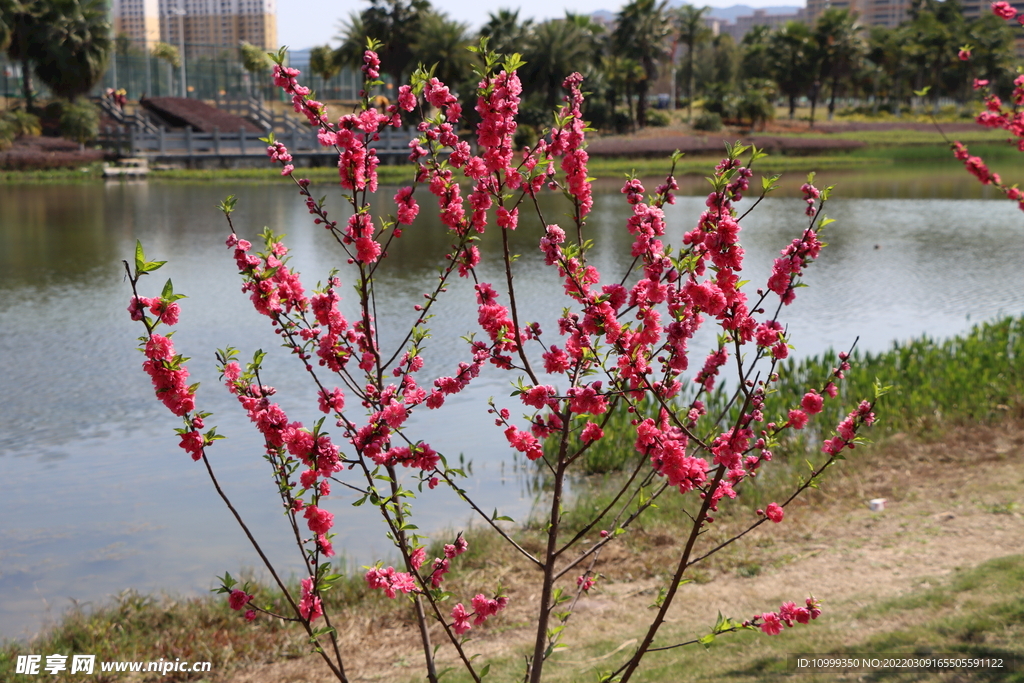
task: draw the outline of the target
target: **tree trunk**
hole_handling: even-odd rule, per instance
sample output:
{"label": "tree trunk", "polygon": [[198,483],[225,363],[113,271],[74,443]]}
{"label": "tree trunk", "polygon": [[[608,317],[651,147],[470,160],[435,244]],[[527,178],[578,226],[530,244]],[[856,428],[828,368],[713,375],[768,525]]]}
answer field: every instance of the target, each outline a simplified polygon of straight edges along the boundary
{"label": "tree trunk", "polygon": [[688,114],[688,123],[692,123],[692,108],[693,92],[695,83],[694,64],[694,46],[692,43],[688,45],[688,85],[687,94],[688,102],[687,106]]}
{"label": "tree trunk", "polygon": [[647,79],[645,79],[638,84],[637,119],[637,123],[640,128],[646,127],[646,112],[647,104],[646,99],[648,87]]}
{"label": "tree trunk", "polygon": [[26,58],[21,59],[22,75],[22,83],[23,95],[26,105],[26,111],[31,113],[35,110],[34,103],[30,61]]}
{"label": "tree trunk", "polygon": [[810,120],[810,127],[814,127],[814,119],[817,101],[820,88],[820,82],[816,81],[812,85],[811,90],[810,105],[811,103]]}
{"label": "tree trunk", "polygon": [[796,94],[790,94],[788,100],[789,98],[789,119],[792,120],[795,118],[796,98]]}
{"label": "tree trunk", "polygon": [[627,82],[626,89],[626,95],[627,109],[632,129],[635,130],[636,119],[634,115],[633,100],[633,94],[632,89]]}
{"label": "tree trunk", "polygon": [[837,75],[833,79],[830,96],[830,100],[828,108],[828,120],[831,121],[834,116],[835,104],[838,88],[838,83],[839,79]]}

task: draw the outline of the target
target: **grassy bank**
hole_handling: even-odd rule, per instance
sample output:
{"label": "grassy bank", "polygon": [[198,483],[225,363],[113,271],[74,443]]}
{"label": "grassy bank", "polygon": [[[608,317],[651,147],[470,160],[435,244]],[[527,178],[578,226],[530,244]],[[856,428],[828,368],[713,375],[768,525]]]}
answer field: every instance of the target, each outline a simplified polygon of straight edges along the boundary
{"label": "grassy bank", "polygon": [[[856,354],[842,395],[801,439],[786,443],[763,477],[742,493],[742,503],[717,521],[704,540],[724,539],[750,521],[749,509],[778,498],[806,468],[803,458],[818,459],[817,441],[847,407],[869,391],[876,377],[894,388],[878,406],[880,421],[871,436],[879,443],[860,448],[800,504],[838,522],[873,494],[909,501],[908,486],[945,468],[953,480],[979,463],[968,444],[977,440],[972,431],[959,440],[949,440],[956,430],[1020,419],[1024,396],[1024,318],[1009,318],[978,326],[965,336],[941,341],[919,338],[878,354]],[[709,680],[717,676],[754,681],[781,679],[787,652],[1009,653],[1024,658],[1024,601],[1018,588],[1024,577],[1024,559],[1016,556],[920,583],[915,590],[898,599],[852,598],[849,608],[834,605],[812,629],[788,631],[778,640],[748,633],[719,637],[709,655],[691,649],[654,655],[641,680],[654,683]],[[13,668],[18,654],[97,654],[97,661],[176,659],[213,662],[214,680],[225,680],[235,668],[291,660],[308,654],[308,645],[298,631],[264,617],[250,625],[229,609],[221,596],[185,599],[125,593],[97,609],[75,609],[31,643],[8,643],[0,647],[0,681],[17,681]],[[328,598],[340,624],[363,635],[362,647],[379,650],[379,641],[411,627],[403,603],[369,594],[358,572],[341,582]],[[625,463],[636,457],[625,415],[617,415],[606,429],[609,436],[590,453],[591,477],[574,483],[578,498],[566,512],[570,526],[600,506]],[[678,507],[663,503],[628,539],[620,561],[634,581],[661,577],[675,549],[670,542],[684,515]],[[806,555],[806,548],[786,549],[760,541],[735,545],[696,569],[692,577],[713,587],[715,577],[756,578],[779,572]],[[499,572],[513,586],[528,573],[490,534],[469,530],[470,552],[463,556],[449,586],[458,595],[471,595]],[[789,363],[765,413],[773,416],[798,402],[807,385],[820,385],[835,362],[831,355]],[[599,668],[605,654],[619,647],[626,635],[613,642],[605,634],[578,638],[562,659],[587,662],[590,670]],[[995,519],[1015,519],[1020,480],[1002,477],[1012,497],[984,502],[984,511]],[[522,663],[521,651],[499,656],[491,669],[494,680],[510,680]],[[283,610],[281,595],[266,587],[256,590],[258,603]],[[521,536],[524,547],[539,549],[542,530],[526,528]],[[870,623],[888,618],[885,628],[851,629],[850,619]],[[529,625],[521,614],[495,625],[512,630]],[[683,624],[672,622],[667,637],[689,639]],[[132,680],[200,680],[176,673]],[[577,666],[555,681],[581,680]],[[808,682],[837,680],[824,675],[801,675]],[[397,668],[392,681],[416,678]],[[895,680],[955,680],[939,677],[895,678]],[[1013,676],[970,680],[1024,681]],[[927,444],[949,455],[936,459]],[[677,662],[685,654],[688,666],[682,673]],[[101,683],[125,678],[94,676]],[[410,672],[420,662],[409,656]]]}
{"label": "grassy bank", "polygon": [[[822,134],[814,132],[770,134],[771,138],[828,138],[860,140],[866,143],[865,147],[849,151],[805,156],[776,153],[758,162],[760,172],[771,173],[820,171],[824,169],[862,169],[893,164],[940,161],[956,166],[947,145],[937,131],[896,130],[883,131],[873,130]],[[268,163],[264,168],[195,170],[183,169],[150,172],[149,181],[170,182],[281,182],[279,171]],[[667,158],[594,157],[589,164],[590,175],[598,179],[619,179],[634,170],[641,177],[663,177],[669,166]],[[948,135],[949,139],[959,140],[970,146],[972,151],[988,160],[1024,165],[1024,159],[1016,149],[1005,144],[1006,132],[980,129]],[[0,183],[64,183],[99,182],[103,180],[101,165],[96,164],[82,168],[22,171],[0,171]],[[720,158],[720,154],[686,156],[677,167],[679,175],[707,175]],[[409,164],[378,167],[381,184],[409,184],[414,172]],[[337,170],[332,167],[297,169],[297,175],[322,183],[337,182]],[[722,134],[723,138],[741,138],[741,133]]]}
{"label": "grassy bank", "polygon": [[[741,516],[772,501],[783,500],[794,487],[794,482],[807,471],[807,463],[817,464],[826,460],[820,450],[823,440],[831,437],[836,425],[857,402],[873,398],[875,381],[891,388],[875,406],[879,421],[865,436],[882,443],[893,434],[909,434],[924,441],[942,439],[949,429],[966,424],[987,424],[1024,413],[1024,318],[1008,318],[978,325],[965,335],[940,341],[924,337],[893,345],[890,350],[875,354],[854,350],[846,380],[840,383],[837,399],[827,400],[821,413],[812,417],[804,431],[787,431],[774,451],[775,459],[756,479],[743,482],[742,505],[728,507],[720,517]],[[642,457],[634,448],[635,430],[630,423],[634,416],[619,408],[604,427],[605,437],[589,447],[582,467],[593,476],[580,483],[582,491],[566,516],[569,526],[581,526],[610,502],[626,471],[631,471]],[[768,396],[763,411],[767,421],[786,423],[788,410],[797,407],[809,388],[821,389],[839,362],[834,351],[823,354],[786,362],[779,370],[780,380]],[[728,409],[728,396],[721,384],[710,397],[705,397],[708,415],[699,422],[695,431],[704,438],[712,438],[718,431],[710,418],[725,413],[723,424],[736,423],[737,408]],[[689,506],[664,506],[648,512],[647,523],[666,528],[684,525],[700,501],[691,501]]]}
{"label": "grassy bank", "polygon": [[[828,613],[808,627],[790,629],[775,637],[749,631],[718,636],[707,650],[696,645],[672,652],[653,653],[645,662],[640,679],[647,683],[685,683],[718,680],[759,682],[795,680],[790,656],[797,653],[826,654],[843,658],[876,658],[885,654],[908,658],[928,659],[936,655],[963,658],[989,657],[1003,660],[1003,669],[950,672],[885,670],[880,667],[850,671],[800,672],[796,679],[803,683],[831,683],[835,681],[965,682],[982,681],[1013,683],[1024,682],[1024,597],[1018,589],[1024,580],[1024,555],[1008,555],[946,576],[922,580],[917,589],[903,596],[862,606],[842,615]],[[601,638],[575,646],[556,656],[547,670],[551,683],[596,680],[596,672],[610,669],[605,656],[620,647],[625,636]],[[518,680],[522,670],[522,659],[509,657],[492,665],[491,675],[502,681]],[[676,642],[693,637],[676,623],[666,626],[664,642]],[[865,628],[868,623],[883,621],[901,623],[895,627]],[[452,680],[462,682],[472,679],[456,674]]]}

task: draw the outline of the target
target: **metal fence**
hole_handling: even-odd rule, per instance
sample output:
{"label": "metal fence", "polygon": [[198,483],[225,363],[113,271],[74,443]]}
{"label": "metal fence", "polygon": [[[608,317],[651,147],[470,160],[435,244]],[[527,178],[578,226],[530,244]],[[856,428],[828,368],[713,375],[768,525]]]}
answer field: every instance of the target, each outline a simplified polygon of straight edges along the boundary
{"label": "metal fence", "polygon": [[[185,91],[188,97],[206,100],[229,100],[247,98],[277,100],[283,97],[279,89],[273,86],[269,70],[264,74],[252,74],[243,68],[238,48],[187,44],[184,54]],[[181,96],[183,69],[151,55],[140,45],[120,43],[102,80],[93,91],[94,96],[103,93],[107,88],[124,89],[129,100],[136,100],[143,96]],[[288,63],[303,70],[302,82],[314,89],[320,99],[356,100],[362,85],[362,74],[357,70],[343,68],[339,74],[326,81],[308,72],[308,50],[288,52]],[[20,64],[8,61],[4,54],[0,52],[0,90],[6,98],[20,98],[22,94],[22,69]],[[37,77],[31,80],[39,96],[46,98],[51,95]],[[390,90],[385,85],[380,91],[386,95]]]}
{"label": "metal fence", "polygon": [[[172,132],[161,128],[154,132],[145,132],[129,127],[119,126],[115,128],[107,127],[100,132],[99,143],[122,156],[157,156],[166,157],[235,156],[266,155],[266,144],[259,139],[266,134],[248,132],[243,129],[236,131],[214,131],[210,133],[195,132],[191,128]],[[396,160],[409,154],[408,142],[419,135],[412,126],[401,131],[386,126],[380,135],[380,140],[369,144],[382,159]],[[321,147],[315,130],[303,130],[293,129],[275,136],[288,147],[292,155],[332,155],[334,151]]]}

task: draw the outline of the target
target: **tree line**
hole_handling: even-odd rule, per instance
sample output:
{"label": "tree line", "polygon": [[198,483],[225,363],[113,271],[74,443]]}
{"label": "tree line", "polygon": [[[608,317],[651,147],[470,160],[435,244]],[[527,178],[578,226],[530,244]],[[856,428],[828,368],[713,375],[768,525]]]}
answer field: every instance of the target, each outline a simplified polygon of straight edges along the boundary
{"label": "tree line", "polygon": [[[343,21],[337,47],[321,46],[311,52],[311,71],[327,80],[343,66],[359,66],[367,36],[383,41],[381,69],[399,84],[419,65],[437,64],[436,75],[466,97],[474,91],[472,53],[465,49],[486,36],[493,51],[522,54],[526,64],[520,71],[524,87],[524,124],[545,125],[550,110],[562,99],[561,80],[574,70],[584,74],[589,97],[586,114],[596,127],[623,129],[663,122],[664,115],[650,111],[648,97],[656,80],[666,77],[679,105],[684,105],[692,122],[694,100],[703,100],[705,110],[733,119],[749,118],[752,124],[773,116],[776,100],[787,102],[791,118],[803,97],[810,103],[812,126],[819,107],[825,105],[831,118],[839,98],[853,97],[897,112],[912,101],[913,93],[927,86],[935,104],[943,96],[966,102],[972,97],[971,78],[989,79],[999,91],[1011,89],[1014,32],[1005,22],[989,14],[973,20],[965,19],[959,0],[913,0],[906,20],[898,28],[862,27],[855,16],[842,9],[828,9],[811,25],[793,21],[774,30],[758,25],[737,44],[728,34],[714,36],[705,21],[711,8],[688,5],[670,9],[667,0],[633,0],[621,8],[609,27],[579,13],[537,23],[510,9],[498,9],[478,32],[433,7],[428,0],[370,0],[368,7]],[[972,59],[963,63],[956,56],[960,47],[971,47]]]}
{"label": "tree line", "polygon": [[102,0],[0,0],[0,50],[6,51],[10,60],[21,65],[23,77],[22,86],[27,109],[34,109],[33,74],[57,96],[72,100],[89,92],[99,81],[105,72],[113,43],[106,3]]}

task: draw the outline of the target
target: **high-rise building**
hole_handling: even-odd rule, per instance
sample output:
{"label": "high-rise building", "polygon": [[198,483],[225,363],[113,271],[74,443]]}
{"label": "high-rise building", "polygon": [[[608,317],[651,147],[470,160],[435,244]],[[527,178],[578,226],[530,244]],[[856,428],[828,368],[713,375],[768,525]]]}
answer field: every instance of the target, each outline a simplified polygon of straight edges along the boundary
{"label": "high-rise building", "polygon": [[158,0],[113,0],[111,10],[114,36],[127,36],[135,46],[150,48],[153,44],[161,39]]}
{"label": "high-rise building", "polygon": [[[848,10],[852,14],[856,14],[862,18],[860,23],[866,24],[865,18],[868,3],[875,0],[807,0],[806,9],[806,20],[809,25],[813,26],[819,16],[827,10],[832,8],[844,10]],[[881,2],[901,2],[904,0],[878,0]]]}
{"label": "high-rise building", "polygon": [[184,42],[190,55],[205,53],[211,48],[237,47],[242,40],[267,50],[277,50],[276,0],[156,0],[159,4],[159,21],[161,40],[177,46],[182,40],[181,31],[184,31]]}

